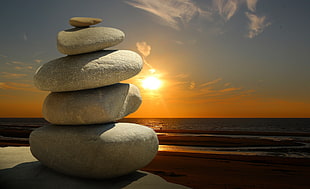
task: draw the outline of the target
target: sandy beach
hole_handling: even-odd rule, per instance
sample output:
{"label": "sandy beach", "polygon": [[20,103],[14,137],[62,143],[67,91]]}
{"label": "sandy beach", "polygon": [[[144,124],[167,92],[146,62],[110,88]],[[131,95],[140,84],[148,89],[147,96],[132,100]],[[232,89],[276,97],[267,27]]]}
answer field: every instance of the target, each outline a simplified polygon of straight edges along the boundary
{"label": "sandy beach", "polygon": [[[192,188],[203,189],[210,189],[214,188],[227,189],[247,189],[251,188],[260,189],[274,188],[289,189],[308,189],[310,185],[310,158],[295,158],[267,156],[240,155],[204,153],[190,153],[178,152],[160,151],[149,165],[141,170],[147,171],[160,176],[170,182],[184,185]],[[160,144],[182,146],[224,147],[249,146],[295,146],[302,145],[296,141],[289,140],[285,141],[275,141],[267,139],[243,138],[234,138],[219,136],[206,136],[202,137],[190,136],[169,136],[169,133],[212,134],[228,134],[223,132],[218,133],[203,131],[184,131],[180,130],[166,131],[161,130],[157,131]],[[1,134],[5,135],[0,138],[0,146],[28,146],[28,137],[33,128],[30,127],[22,129],[7,126],[1,128]],[[298,136],[301,134],[295,133],[269,133],[271,135],[277,135],[281,136],[289,135]],[[268,133],[255,133],[245,133],[251,135],[268,135]],[[229,132],[229,134],[239,134],[235,132]],[[308,140],[302,142],[310,142]]]}
{"label": "sandy beach", "polygon": [[168,181],[199,189],[231,189],[235,188],[244,189],[256,188],[263,189],[277,188],[286,189],[307,189],[310,185],[310,159],[296,158],[287,158],[263,156],[251,156],[229,155],[201,154],[193,153],[159,152],[153,161],[146,167],[143,170],[151,172],[162,177]]}

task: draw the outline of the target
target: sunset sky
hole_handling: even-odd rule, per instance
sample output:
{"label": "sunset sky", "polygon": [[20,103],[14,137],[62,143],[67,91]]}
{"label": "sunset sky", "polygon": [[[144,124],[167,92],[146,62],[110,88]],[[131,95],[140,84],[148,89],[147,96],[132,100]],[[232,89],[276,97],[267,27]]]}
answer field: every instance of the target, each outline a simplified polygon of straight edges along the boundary
{"label": "sunset sky", "polygon": [[[127,49],[137,52],[143,57],[145,64],[141,73],[127,81],[140,87],[143,102],[138,111],[130,115],[130,117],[310,117],[310,0],[304,0],[191,0],[75,0],[58,0],[48,1],[26,0],[3,0],[0,7],[0,23],[1,27],[0,46],[0,117],[41,117],[42,104],[48,92],[39,91],[33,85],[32,79],[35,71],[40,65],[65,55],[58,52],[56,46],[56,36],[59,31],[71,28],[67,21],[72,17],[79,16],[102,18],[103,22],[97,25],[118,28],[126,34],[125,41],[110,49]],[[143,80],[151,76],[161,82],[158,89],[143,88]]]}

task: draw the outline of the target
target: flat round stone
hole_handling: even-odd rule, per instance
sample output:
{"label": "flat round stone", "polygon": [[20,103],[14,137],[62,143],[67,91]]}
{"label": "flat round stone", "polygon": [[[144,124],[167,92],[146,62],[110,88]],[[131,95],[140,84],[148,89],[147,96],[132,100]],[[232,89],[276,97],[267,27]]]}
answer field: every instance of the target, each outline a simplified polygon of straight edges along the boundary
{"label": "flat round stone", "polygon": [[58,51],[64,54],[70,55],[74,55],[102,50],[106,48],[114,46],[122,42],[125,37],[125,35],[122,31],[115,28],[103,27],[90,27],[86,28],[75,28],[67,30],[61,31],[58,33],[57,40],[57,45]]}
{"label": "flat round stone", "polygon": [[62,126],[52,125],[39,128],[33,131],[30,136],[30,148],[33,155],[43,164],[50,168],[62,173],[74,176],[101,179],[112,178],[131,173],[147,165],[156,155],[158,148],[158,141],[156,133],[151,129],[145,126],[129,123],[109,123],[111,124],[84,126]]}
{"label": "flat round stone", "polygon": [[135,85],[120,83],[104,87],[86,90],[67,92],[51,92],[46,98],[43,105],[43,117],[52,124],[67,125],[71,125],[94,124],[112,122],[120,119],[136,111],[139,107],[142,101],[139,90]]}
{"label": "flat round stone", "polygon": [[111,85],[130,78],[134,76],[140,72],[143,66],[142,58],[135,52],[127,50],[108,50],[100,51],[93,53],[89,53],[81,55],[63,57],[51,61],[41,66],[36,72],[34,76],[34,85],[41,90],[57,92],[83,90]]}
{"label": "flat round stone", "polygon": [[71,25],[75,27],[86,27],[88,26],[97,24],[102,22],[102,19],[98,18],[82,17],[73,17],[72,19],[71,17],[69,21],[70,25]]}

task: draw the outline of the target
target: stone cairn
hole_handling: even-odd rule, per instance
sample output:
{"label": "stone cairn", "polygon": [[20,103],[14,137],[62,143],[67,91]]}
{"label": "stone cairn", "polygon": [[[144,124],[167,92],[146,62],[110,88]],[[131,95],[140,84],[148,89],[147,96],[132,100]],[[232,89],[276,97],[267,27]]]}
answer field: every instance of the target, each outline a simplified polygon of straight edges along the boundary
{"label": "stone cairn", "polygon": [[51,92],[46,98],[43,105],[43,117],[52,124],[35,130],[30,135],[30,148],[33,155],[44,165],[59,172],[73,176],[100,179],[112,178],[128,174],[147,165],[156,155],[158,148],[158,141],[156,133],[148,127],[131,123],[121,123],[116,121],[136,111],[142,102],[139,90],[135,85],[118,82],[131,78],[141,71],[143,64],[142,58],[137,53],[127,50],[102,50],[116,45],[123,41],[125,34],[118,29],[105,27],[89,27],[103,21],[96,18],[74,17],[69,22],[74,28],[58,32],[57,47],[61,53],[68,55],[51,61],[41,66],[36,72],[34,78],[34,84],[38,89]]}

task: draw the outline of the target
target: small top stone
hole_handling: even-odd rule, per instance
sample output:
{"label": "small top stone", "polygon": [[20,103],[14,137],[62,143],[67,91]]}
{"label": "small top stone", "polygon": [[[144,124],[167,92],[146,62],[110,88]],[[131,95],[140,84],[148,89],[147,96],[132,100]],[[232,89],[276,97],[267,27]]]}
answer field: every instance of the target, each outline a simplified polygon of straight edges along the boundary
{"label": "small top stone", "polygon": [[75,27],[88,27],[88,26],[97,24],[102,22],[102,19],[98,18],[82,17],[74,17],[69,20],[70,25],[74,26]]}

